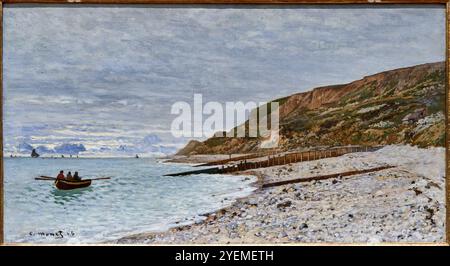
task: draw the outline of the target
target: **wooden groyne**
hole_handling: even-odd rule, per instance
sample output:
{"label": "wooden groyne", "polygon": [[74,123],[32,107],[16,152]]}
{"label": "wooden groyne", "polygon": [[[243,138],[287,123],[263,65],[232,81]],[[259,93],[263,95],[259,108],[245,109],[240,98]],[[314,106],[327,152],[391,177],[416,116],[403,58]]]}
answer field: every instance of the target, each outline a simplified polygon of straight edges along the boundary
{"label": "wooden groyne", "polygon": [[336,147],[325,149],[321,149],[298,152],[288,152],[283,154],[273,155],[268,155],[267,158],[261,157],[256,157],[261,159],[257,161],[249,162],[245,159],[236,164],[228,165],[223,165],[219,167],[191,171],[171,174],[167,174],[166,176],[179,176],[204,173],[215,174],[222,174],[248,170],[252,169],[263,168],[300,162],[341,156],[345,154],[356,152],[368,152],[380,149],[382,146],[347,146],[343,147]]}
{"label": "wooden groyne", "polygon": [[166,176],[181,176],[199,174],[219,174],[221,173],[220,168],[216,167],[212,168],[210,168],[198,170],[189,171],[177,173],[163,175]]}
{"label": "wooden groyne", "polygon": [[299,152],[292,152],[281,154],[275,155],[271,155],[267,156],[267,159],[252,162],[248,162],[245,160],[241,161],[237,164],[231,165],[223,165],[220,169],[222,173],[227,173],[239,171],[243,171],[252,169],[263,168],[300,162],[316,160],[321,159],[341,156],[345,154],[357,152],[368,152],[375,151],[381,148],[383,146],[375,146],[371,147],[367,146],[348,146],[346,147],[336,147],[325,149],[315,150],[311,150]]}
{"label": "wooden groyne", "polygon": [[221,160],[214,161],[206,163],[195,165],[194,167],[212,166],[215,165],[223,165],[228,163],[237,161],[253,159],[262,157],[270,155],[277,153],[273,151],[270,152],[267,152],[255,153],[241,156],[233,157],[232,158],[230,154],[230,158]]}
{"label": "wooden groyne", "polygon": [[262,187],[263,188],[278,186],[283,185],[295,183],[306,182],[314,181],[319,180],[323,180],[333,178],[355,175],[373,172],[379,171],[395,167],[396,166],[392,166],[388,165],[389,166],[384,166],[367,169],[361,170],[357,170],[339,173],[333,174],[316,176],[304,178],[299,178],[269,183],[263,184]]}

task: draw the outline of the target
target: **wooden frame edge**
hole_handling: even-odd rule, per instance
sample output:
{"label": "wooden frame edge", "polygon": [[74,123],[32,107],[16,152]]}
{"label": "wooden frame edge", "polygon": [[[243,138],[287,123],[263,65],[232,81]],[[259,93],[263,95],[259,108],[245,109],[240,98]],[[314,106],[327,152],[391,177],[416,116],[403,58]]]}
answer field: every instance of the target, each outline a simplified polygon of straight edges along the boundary
{"label": "wooden frame edge", "polygon": [[445,177],[445,204],[446,208],[445,223],[445,241],[449,246],[450,242],[450,210],[449,206],[450,202],[450,181],[449,183],[450,165],[449,161],[450,157],[450,152],[449,148],[450,140],[450,129],[449,125],[450,119],[450,97],[449,93],[450,83],[450,63],[449,59],[450,55],[450,2],[447,2],[446,7],[445,21],[446,37],[446,43],[445,45],[446,49],[445,53],[446,69],[446,104],[445,106],[446,110],[445,121],[446,125],[445,136],[445,162],[446,166]]}
{"label": "wooden frame edge", "polygon": [[0,149],[2,153],[0,157],[0,220],[1,218],[0,225],[0,244],[4,244],[4,204],[4,181],[3,176],[4,178],[3,155],[3,3],[4,2],[0,1],[0,101],[0,130],[1,138],[0,145]]}
{"label": "wooden frame edge", "polygon": [[243,4],[262,4],[277,5],[302,4],[306,5],[311,4],[318,5],[341,4],[347,4],[351,5],[358,4],[375,4],[379,5],[388,4],[445,4],[449,2],[449,0],[0,0],[2,2],[6,4],[232,4],[236,5]]}

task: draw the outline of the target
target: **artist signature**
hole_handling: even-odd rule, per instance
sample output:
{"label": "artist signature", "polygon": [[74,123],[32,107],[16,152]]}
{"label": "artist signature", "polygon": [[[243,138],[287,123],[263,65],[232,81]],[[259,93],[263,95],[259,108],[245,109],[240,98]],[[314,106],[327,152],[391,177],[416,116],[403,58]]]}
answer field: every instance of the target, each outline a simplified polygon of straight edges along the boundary
{"label": "artist signature", "polygon": [[35,237],[33,236],[42,237],[47,237],[45,238],[51,237],[57,239],[61,239],[65,237],[74,237],[75,235],[76,234],[72,231],[66,231],[58,230],[60,231],[48,232],[29,232],[29,235]]}

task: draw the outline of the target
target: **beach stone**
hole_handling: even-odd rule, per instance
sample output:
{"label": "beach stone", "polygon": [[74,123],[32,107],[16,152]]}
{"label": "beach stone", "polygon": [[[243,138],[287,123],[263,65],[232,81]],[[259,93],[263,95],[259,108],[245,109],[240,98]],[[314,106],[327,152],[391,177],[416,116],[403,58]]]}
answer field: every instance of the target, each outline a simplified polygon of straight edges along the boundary
{"label": "beach stone", "polygon": [[195,218],[194,222],[195,224],[199,224],[203,223],[204,219],[200,217],[196,218]]}
{"label": "beach stone", "polygon": [[254,198],[250,198],[247,203],[250,205],[255,206],[259,205],[258,204],[258,201]]}
{"label": "beach stone", "polygon": [[302,189],[302,185],[300,184],[296,184],[293,186],[295,190],[301,190]]}
{"label": "beach stone", "polygon": [[290,185],[282,189],[282,192],[287,193],[291,192],[295,192],[296,190],[296,188],[292,185]]}
{"label": "beach stone", "polygon": [[308,225],[306,223],[302,223],[299,227],[299,229],[304,229],[308,228]]}
{"label": "beach stone", "polygon": [[238,227],[238,223],[236,221],[232,221],[234,222],[229,222],[231,223],[227,224],[227,229],[231,231],[233,231],[237,229]]}
{"label": "beach stone", "polygon": [[290,200],[286,200],[282,202],[278,204],[277,203],[277,208],[279,209],[283,209],[291,206],[292,205],[292,201]]}
{"label": "beach stone", "polygon": [[278,238],[283,238],[288,236],[288,234],[284,231],[283,231],[279,233]]}

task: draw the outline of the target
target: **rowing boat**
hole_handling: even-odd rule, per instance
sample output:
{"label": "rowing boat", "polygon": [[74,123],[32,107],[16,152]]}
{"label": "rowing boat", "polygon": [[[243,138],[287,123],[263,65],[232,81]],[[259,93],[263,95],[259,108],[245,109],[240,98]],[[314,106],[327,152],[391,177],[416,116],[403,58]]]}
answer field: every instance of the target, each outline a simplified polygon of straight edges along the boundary
{"label": "rowing boat", "polygon": [[63,190],[69,190],[74,189],[83,188],[87,187],[91,185],[91,181],[90,179],[78,181],[73,180],[63,180],[59,179],[55,181],[55,185],[58,189]]}
{"label": "rowing boat", "polygon": [[107,180],[112,178],[110,177],[101,177],[88,179],[78,180],[56,179],[58,178],[47,176],[38,176],[40,177],[35,177],[35,180],[52,181],[54,181],[55,186],[59,189],[62,190],[69,190],[73,189],[89,187],[90,186],[92,181],[95,180]]}

